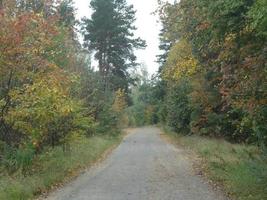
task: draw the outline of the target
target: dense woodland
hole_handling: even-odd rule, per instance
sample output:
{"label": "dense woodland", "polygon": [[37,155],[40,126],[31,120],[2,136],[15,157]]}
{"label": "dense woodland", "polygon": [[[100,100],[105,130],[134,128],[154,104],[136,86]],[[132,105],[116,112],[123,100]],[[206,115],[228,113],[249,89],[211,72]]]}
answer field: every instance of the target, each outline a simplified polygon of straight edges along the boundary
{"label": "dense woodland", "polygon": [[[81,134],[89,137],[96,134],[118,134],[122,112],[130,102],[129,93],[129,85],[133,84],[134,80],[129,73],[129,69],[137,65],[133,49],[145,47],[145,43],[142,39],[133,37],[133,32],[136,28],[133,24],[135,20],[135,12],[132,6],[127,4],[125,0],[92,0],[90,4],[93,14],[89,20],[85,18],[80,22],[75,19],[75,10],[72,0],[3,0],[0,5],[0,163],[10,174],[22,167],[23,169],[30,165],[35,157],[48,147],[63,146],[63,151],[70,151],[69,143]],[[98,69],[92,69],[90,62],[92,54],[99,63]],[[85,41],[82,47],[79,40],[80,33]]]}
{"label": "dense woodland", "polygon": [[[181,0],[172,4],[159,1],[159,7],[155,12],[160,18],[162,29],[159,36],[161,53],[158,57],[159,72],[149,79],[145,67],[136,62],[135,49],[145,49],[147,42],[134,36],[135,9],[124,0],[90,0],[92,16],[78,21],[75,17],[75,8],[72,0],[0,0],[0,179],[0,185],[10,185],[10,191],[6,189],[0,190],[0,194],[9,195],[15,193],[14,187],[19,188],[16,196],[9,199],[29,199],[41,193],[67,174],[70,167],[66,167],[59,178],[50,173],[51,169],[60,169],[65,164],[54,155],[61,155],[57,150],[62,148],[63,156],[71,155],[71,145],[78,138],[92,138],[97,135],[108,136],[105,142],[98,138],[75,144],[84,151],[72,159],[86,166],[85,158],[91,156],[95,158],[94,151],[98,150],[97,145],[102,144],[98,154],[108,148],[109,142],[126,126],[140,126],[160,123],[169,127],[177,134],[205,136],[215,138],[223,138],[234,143],[250,144],[266,151],[267,138],[267,0]],[[52,178],[47,181],[45,172],[41,178],[36,175],[47,162],[50,166],[43,171],[48,172]],[[24,198],[25,188],[27,177],[34,181]],[[261,178],[267,164],[259,158],[262,163],[262,171],[258,170]],[[99,63],[94,69],[90,63],[94,59]],[[72,166],[71,159],[60,159]],[[92,153],[87,151],[86,145],[90,143]],[[34,184],[37,179],[39,184]]]}
{"label": "dense woodland", "polygon": [[175,132],[185,134],[193,134],[225,138],[231,142],[255,144],[265,147],[267,143],[267,62],[267,0],[257,0],[182,0],[178,3],[171,4],[161,2],[158,10],[163,28],[160,35],[161,42],[160,47],[163,53],[157,57],[160,67],[158,75],[142,83],[135,93],[138,97],[136,105],[132,108],[134,115],[133,123],[141,124],[162,123],[171,127]]}

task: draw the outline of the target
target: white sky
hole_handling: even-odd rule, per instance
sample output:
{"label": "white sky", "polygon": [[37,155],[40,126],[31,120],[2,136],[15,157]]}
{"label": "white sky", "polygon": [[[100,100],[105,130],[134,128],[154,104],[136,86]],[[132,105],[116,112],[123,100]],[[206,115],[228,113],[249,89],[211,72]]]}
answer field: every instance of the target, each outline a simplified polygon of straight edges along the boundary
{"label": "white sky", "polygon": [[[158,37],[160,29],[160,25],[157,21],[158,17],[151,14],[157,9],[157,0],[128,0],[129,3],[134,5],[135,10],[137,10],[136,17],[137,19],[135,24],[138,29],[135,34],[139,37],[139,36],[147,42],[147,48],[144,50],[138,50],[136,54],[139,63],[144,63],[147,67],[149,74],[154,74],[158,69],[158,64],[154,61],[156,60],[156,56],[160,53],[158,48],[159,44],[159,37]],[[89,18],[92,13],[89,8],[90,0],[74,0],[77,11],[77,16],[79,19],[85,16]]]}

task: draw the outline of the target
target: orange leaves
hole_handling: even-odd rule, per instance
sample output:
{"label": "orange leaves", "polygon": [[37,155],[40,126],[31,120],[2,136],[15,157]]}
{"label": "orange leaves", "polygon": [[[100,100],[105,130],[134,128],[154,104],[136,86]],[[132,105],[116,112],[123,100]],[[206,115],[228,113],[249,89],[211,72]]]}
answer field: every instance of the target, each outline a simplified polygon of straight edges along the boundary
{"label": "orange leaves", "polygon": [[197,30],[202,31],[207,29],[210,28],[211,24],[210,23],[206,21],[207,22],[203,21],[205,22],[201,22],[197,27]]}
{"label": "orange leaves", "polygon": [[16,69],[17,72],[24,69],[29,70],[34,66],[39,66],[45,63],[44,61],[45,59],[42,54],[50,44],[55,34],[51,31],[56,29],[51,22],[51,25],[45,20],[41,17],[33,13],[27,13],[16,17],[6,16],[0,17],[1,24],[0,33],[0,54],[3,59],[1,64],[5,66],[10,69],[11,68]]}
{"label": "orange leaves", "polygon": [[[5,94],[0,93],[0,95],[4,95],[9,97],[0,100],[0,110],[6,103],[6,99],[10,101],[9,109],[4,114],[5,123],[12,125],[12,128],[22,133],[35,144],[39,144],[43,142],[52,131],[48,129],[59,127],[55,123],[65,118],[70,119],[76,108],[80,106],[80,102],[73,99],[70,94],[70,90],[73,79],[69,72],[63,69],[65,66],[57,64],[56,59],[59,59],[58,50],[61,43],[69,39],[58,25],[57,17],[50,17],[44,18],[42,14],[38,14],[31,12],[23,12],[12,15],[0,15],[0,92],[9,82],[8,76],[11,70],[13,75],[9,89]],[[70,61],[67,57],[60,57],[66,64]]]}
{"label": "orange leaves", "polygon": [[[55,53],[54,47],[55,45],[55,38],[60,34],[60,29],[57,25],[56,17],[44,18],[41,14],[37,14],[30,12],[27,13],[23,13],[12,16],[6,15],[0,16],[0,67],[1,65],[0,74],[0,80],[5,80],[5,76],[12,70],[15,74],[15,78],[22,84],[33,80],[33,76],[37,77],[41,74],[52,73],[60,68],[51,58]],[[63,77],[61,78],[64,82]]]}
{"label": "orange leaves", "polygon": [[[77,83],[77,78],[71,70],[80,66],[77,48],[77,43],[74,39],[74,32],[68,28],[61,25],[59,15],[55,9],[42,13],[42,9],[36,10],[32,6],[29,10],[22,8],[16,9],[11,3],[4,11],[4,15],[0,15],[0,110],[4,110],[0,117],[2,122],[9,126],[11,130],[20,134],[21,140],[17,143],[32,143],[37,149],[52,139],[52,145],[59,144],[75,131],[80,132],[78,125],[88,128],[93,123],[89,116],[85,117],[83,104],[72,94],[77,92],[78,88],[73,89]],[[10,0],[16,3],[18,2],[14,0]],[[56,7],[56,4],[50,7]]]}

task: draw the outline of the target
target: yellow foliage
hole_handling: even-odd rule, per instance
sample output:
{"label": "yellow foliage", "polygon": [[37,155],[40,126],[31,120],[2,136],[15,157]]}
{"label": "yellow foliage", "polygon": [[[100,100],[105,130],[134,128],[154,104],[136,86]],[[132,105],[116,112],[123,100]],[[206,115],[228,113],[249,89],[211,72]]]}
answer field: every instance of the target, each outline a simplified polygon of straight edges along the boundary
{"label": "yellow foliage", "polygon": [[78,131],[85,132],[92,127],[93,121],[87,112],[81,101],[74,97],[75,93],[79,91],[76,88],[80,81],[80,76],[81,70],[84,70],[83,62],[77,59],[80,52],[77,50],[78,46],[74,39],[74,35],[70,27],[64,27],[60,25],[58,16],[45,17],[42,13],[38,14],[34,12],[22,12],[18,9],[14,9],[17,1],[13,0],[3,1],[4,9],[0,10],[0,109],[2,112],[0,118],[1,124],[7,125],[9,129],[20,137],[21,141],[13,141],[22,145],[30,142],[36,147],[41,144],[48,144],[50,141],[53,146],[62,142],[74,131]]}
{"label": "yellow foliage", "polygon": [[192,49],[190,44],[184,39],[183,39],[179,41],[171,48],[171,49],[168,56],[166,64],[166,67],[164,68],[163,77],[166,80],[171,80],[176,81],[180,79],[181,77],[185,76],[189,76],[193,75],[196,71],[198,63],[197,62],[192,53]]}
{"label": "yellow foliage", "polygon": [[124,91],[125,90],[120,89],[118,90],[117,90],[115,94],[115,98],[114,102],[112,106],[112,110],[116,112],[117,113],[122,113],[125,109],[127,106],[126,95]]}
{"label": "yellow foliage", "polygon": [[31,85],[26,85],[22,88],[16,89],[11,90],[9,94],[11,99],[12,104],[16,105],[9,110],[5,117],[6,122],[10,124],[14,124],[14,128],[18,130],[26,135],[31,139],[32,143],[41,142],[46,138],[49,133],[49,126],[53,123],[60,119],[67,117],[72,114],[75,109],[76,102],[69,97],[68,92],[68,84],[64,85],[65,84],[60,83],[56,73],[55,73],[49,77],[46,77],[38,79]]}

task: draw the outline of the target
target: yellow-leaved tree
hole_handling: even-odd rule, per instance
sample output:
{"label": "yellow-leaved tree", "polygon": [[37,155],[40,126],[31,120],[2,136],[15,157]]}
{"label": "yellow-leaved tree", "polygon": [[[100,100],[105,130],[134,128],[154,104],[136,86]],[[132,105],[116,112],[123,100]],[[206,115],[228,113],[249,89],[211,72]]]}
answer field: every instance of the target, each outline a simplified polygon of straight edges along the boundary
{"label": "yellow-leaved tree", "polygon": [[127,126],[129,122],[127,114],[126,115],[125,111],[128,105],[127,102],[127,97],[125,91],[122,89],[118,89],[115,94],[115,99],[113,104],[112,107],[113,112],[116,114],[118,122],[118,126],[121,127]]}
{"label": "yellow-leaved tree", "polygon": [[[58,144],[66,144],[71,132],[75,131],[76,127],[78,127],[81,120],[86,120],[80,114],[82,107],[82,103],[70,97],[69,91],[70,81],[67,79],[68,75],[59,70],[56,74],[56,72],[51,73],[49,77],[40,77],[35,80],[33,84],[26,85],[22,88],[15,89],[10,92],[11,101],[15,106],[11,107],[5,116],[5,121],[9,124],[13,124],[13,128],[25,135],[35,147],[37,149],[41,147],[43,143],[48,143],[54,146]],[[90,125],[92,121],[89,118],[86,123]]]}
{"label": "yellow-leaved tree", "polygon": [[192,53],[192,48],[190,44],[184,39],[182,39],[176,43],[171,49],[168,56],[166,64],[166,66],[164,69],[163,75],[164,79],[169,80],[176,81],[180,80],[181,77],[190,76],[194,74],[196,72],[198,63],[197,62]]}

